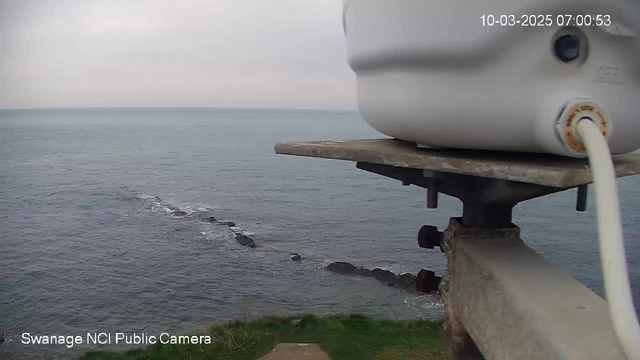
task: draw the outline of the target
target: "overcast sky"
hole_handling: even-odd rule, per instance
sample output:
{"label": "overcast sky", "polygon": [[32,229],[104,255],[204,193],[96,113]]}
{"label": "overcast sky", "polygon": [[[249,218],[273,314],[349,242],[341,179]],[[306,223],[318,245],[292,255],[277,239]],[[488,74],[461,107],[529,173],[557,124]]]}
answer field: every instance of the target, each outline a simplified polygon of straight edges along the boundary
{"label": "overcast sky", "polygon": [[0,0],[0,108],[48,107],[159,106],[219,106],[329,108],[355,108],[355,78],[347,64],[346,45],[341,23],[341,0]]}

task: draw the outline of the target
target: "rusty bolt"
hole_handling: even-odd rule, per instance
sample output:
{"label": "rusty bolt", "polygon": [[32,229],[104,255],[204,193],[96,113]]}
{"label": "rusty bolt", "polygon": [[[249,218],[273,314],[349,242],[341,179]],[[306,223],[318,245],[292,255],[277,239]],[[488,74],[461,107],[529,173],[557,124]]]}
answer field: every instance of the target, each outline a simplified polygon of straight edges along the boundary
{"label": "rusty bolt", "polygon": [[442,242],[443,235],[442,232],[438,231],[436,227],[428,225],[424,225],[419,231],[418,236],[418,243],[421,248],[425,248],[432,249],[436,247],[436,246],[440,247]]}
{"label": "rusty bolt", "polygon": [[439,286],[442,278],[440,276],[436,276],[434,272],[429,270],[421,269],[416,278],[416,290],[420,292],[427,293],[434,291],[438,291]]}

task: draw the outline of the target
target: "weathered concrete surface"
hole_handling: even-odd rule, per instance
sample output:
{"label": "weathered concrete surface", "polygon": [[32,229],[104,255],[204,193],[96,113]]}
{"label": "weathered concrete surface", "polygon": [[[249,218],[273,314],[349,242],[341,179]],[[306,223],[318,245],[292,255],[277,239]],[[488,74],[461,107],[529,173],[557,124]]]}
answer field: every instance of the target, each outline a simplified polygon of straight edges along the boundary
{"label": "weathered concrete surface", "polygon": [[453,218],[445,232],[443,246],[448,259],[448,273],[441,286],[441,292],[446,301],[445,332],[452,359],[481,359],[475,345],[487,360],[527,359],[532,360],[596,360],[605,359],[612,360],[625,359],[614,333],[606,302],[572,277],[561,267],[549,262],[521,241],[518,227],[503,229],[473,229],[462,226],[459,219]]}
{"label": "weathered concrete surface", "polygon": [[329,356],[324,352],[321,349],[317,344],[305,344],[283,343],[277,345],[270,353],[261,358],[261,360],[330,360]]}
{"label": "weathered concrete surface", "polygon": [[[277,154],[282,154],[344,160],[386,165],[404,168],[423,169],[443,172],[469,175],[563,188],[568,188],[593,182],[587,159],[575,159],[551,155],[467,150],[418,149],[415,144],[393,139],[379,139],[377,140],[359,140],[316,142],[305,142],[278,144],[274,147]],[[635,153],[613,157],[617,177],[640,174],[640,154]]]}

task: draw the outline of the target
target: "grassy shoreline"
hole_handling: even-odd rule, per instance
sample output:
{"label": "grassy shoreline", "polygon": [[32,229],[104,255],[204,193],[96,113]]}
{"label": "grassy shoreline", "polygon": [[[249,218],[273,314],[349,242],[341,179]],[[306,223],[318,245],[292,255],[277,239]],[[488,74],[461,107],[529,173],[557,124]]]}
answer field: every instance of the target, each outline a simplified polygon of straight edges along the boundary
{"label": "grassy shoreline", "polygon": [[91,351],[82,356],[80,360],[139,360],[198,359],[255,360],[266,354],[278,343],[317,343],[334,360],[356,359],[360,360],[373,359],[377,360],[422,359],[444,360],[448,358],[442,340],[442,323],[419,320],[376,320],[360,315],[355,314],[326,317],[318,317],[311,315],[284,317],[266,317],[251,321],[237,321],[214,326],[205,333],[215,339],[212,344],[187,345],[183,344],[156,344],[143,348],[130,350],[123,352]]}

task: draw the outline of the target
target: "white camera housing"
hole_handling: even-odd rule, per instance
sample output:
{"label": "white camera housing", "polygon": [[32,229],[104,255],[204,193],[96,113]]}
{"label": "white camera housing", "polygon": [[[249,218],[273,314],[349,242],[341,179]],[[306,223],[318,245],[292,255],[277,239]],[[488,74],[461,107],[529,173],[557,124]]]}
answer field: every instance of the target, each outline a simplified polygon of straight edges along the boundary
{"label": "white camera housing", "polygon": [[[637,2],[629,0],[541,0],[537,1],[511,0],[446,0],[344,0],[343,20],[348,46],[348,60],[357,77],[358,106],[365,120],[375,129],[387,135],[429,147],[459,148],[550,153],[578,157],[587,156],[583,148],[573,146],[569,140],[577,119],[589,118],[600,125],[614,155],[640,149],[640,118],[637,108],[640,104],[640,42],[637,36],[640,19]],[[579,41],[579,55],[570,61],[557,54],[558,39],[565,35]],[[528,15],[547,20],[526,25],[515,23]],[[611,24],[595,26],[597,15],[607,16]],[[486,19],[491,14],[495,21],[492,27],[486,24]],[[578,14],[581,20],[582,26],[575,26]],[[585,25],[588,16],[592,26]]]}

